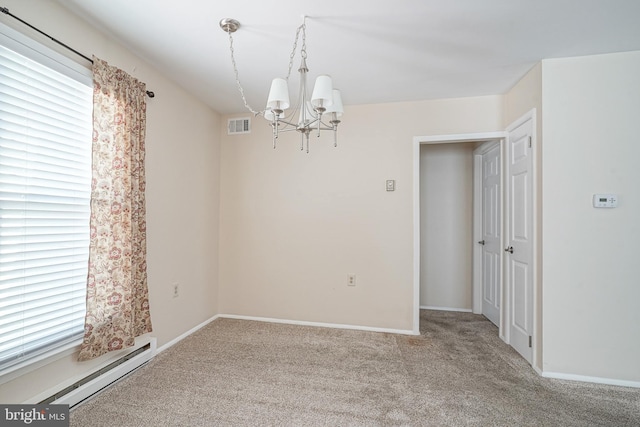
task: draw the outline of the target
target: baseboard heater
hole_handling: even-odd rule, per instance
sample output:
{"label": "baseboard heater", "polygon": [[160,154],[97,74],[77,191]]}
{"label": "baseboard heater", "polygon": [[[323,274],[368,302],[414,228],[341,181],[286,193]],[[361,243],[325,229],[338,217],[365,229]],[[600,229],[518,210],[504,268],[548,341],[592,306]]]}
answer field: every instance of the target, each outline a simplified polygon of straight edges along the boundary
{"label": "baseboard heater", "polygon": [[119,380],[146,364],[155,356],[156,350],[156,338],[152,336],[147,344],[145,344],[113,362],[99,369],[95,372],[89,375],[38,403],[41,404],[68,404],[70,409]]}

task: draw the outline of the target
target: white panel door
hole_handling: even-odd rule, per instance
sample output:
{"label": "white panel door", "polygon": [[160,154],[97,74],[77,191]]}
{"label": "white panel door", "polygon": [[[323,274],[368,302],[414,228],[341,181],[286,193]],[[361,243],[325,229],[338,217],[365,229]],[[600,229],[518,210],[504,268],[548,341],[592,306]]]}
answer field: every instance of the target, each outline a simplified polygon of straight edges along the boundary
{"label": "white panel door", "polygon": [[496,145],[482,156],[482,239],[479,243],[483,245],[482,256],[482,314],[499,328],[500,322],[501,278],[501,226],[501,177],[500,144]]}
{"label": "white panel door", "polygon": [[506,193],[507,227],[506,269],[505,274],[509,291],[509,342],[528,362],[532,363],[532,355],[531,340],[533,333],[533,231],[532,152],[533,119],[528,119],[509,131],[507,145],[507,189]]}

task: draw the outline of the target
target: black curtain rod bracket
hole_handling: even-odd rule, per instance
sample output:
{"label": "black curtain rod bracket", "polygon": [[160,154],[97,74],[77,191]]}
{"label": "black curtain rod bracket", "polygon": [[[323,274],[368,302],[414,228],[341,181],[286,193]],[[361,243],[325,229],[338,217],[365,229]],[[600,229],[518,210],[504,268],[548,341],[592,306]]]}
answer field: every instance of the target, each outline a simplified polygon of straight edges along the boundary
{"label": "black curtain rod bracket", "polygon": [[[0,7],[0,12],[1,12],[13,18],[32,29],[45,36],[54,42],[90,62],[93,63],[93,60],[80,52],[53,37],[34,26],[18,17],[10,12],[8,8],[4,7]],[[155,92],[147,90],[146,93],[149,98],[155,98]]]}

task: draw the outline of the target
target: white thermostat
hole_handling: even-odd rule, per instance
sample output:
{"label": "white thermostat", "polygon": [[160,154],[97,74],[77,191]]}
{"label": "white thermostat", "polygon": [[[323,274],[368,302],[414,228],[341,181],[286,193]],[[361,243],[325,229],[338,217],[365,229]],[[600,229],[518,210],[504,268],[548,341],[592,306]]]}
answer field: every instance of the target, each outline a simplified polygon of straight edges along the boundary
{"label": "white thermostat", "polygon": [[593,208],[613,208],[617,207],[618,203],[618,199],[617,195],[613,194],[593,194]]}

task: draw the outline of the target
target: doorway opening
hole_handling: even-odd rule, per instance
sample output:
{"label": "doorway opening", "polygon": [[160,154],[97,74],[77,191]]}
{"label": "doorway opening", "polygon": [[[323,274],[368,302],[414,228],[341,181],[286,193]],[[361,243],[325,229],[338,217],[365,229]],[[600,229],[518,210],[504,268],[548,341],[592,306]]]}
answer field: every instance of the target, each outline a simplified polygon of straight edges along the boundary
{"label": "doorway opening", "polygon": [[[416,231],[414,238],[414,329],[418,328],[420,308],[424,308],[482,313],[482,248],[477,243],[482,236],[482,206],[477,206],[482,196],[482,186],[478,184],[478,178],[482,178],[480,167],[483,153],[489,147],[498,146],[501,152],[506,132],[491,132],[487,133],[415,137],[414,142],[414,226]],[[429,286],[438,282],[440,286]],[[424,181],[431,176],[430,182]]]}

